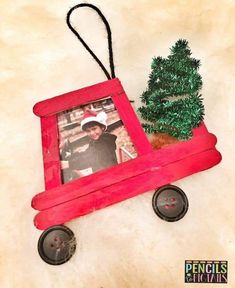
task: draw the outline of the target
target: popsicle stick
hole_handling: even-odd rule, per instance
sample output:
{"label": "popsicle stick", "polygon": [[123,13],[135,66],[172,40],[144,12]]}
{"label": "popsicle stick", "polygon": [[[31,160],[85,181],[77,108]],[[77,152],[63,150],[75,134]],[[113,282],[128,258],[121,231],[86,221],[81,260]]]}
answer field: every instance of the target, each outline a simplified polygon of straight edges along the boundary
{"label": "popsicle stick", "polygon": [[84,177],[38,194],[32,199],[32,207],[40,211],[44,210],[79,197],[81,197],[92,192],[114,184],[124,180],[147,172],[153,168],[163,166],[172,163],[181,159],[214,147],[216,143],[216,137],[212,134],[208,133],[197,137],[192,138],[191,140],[174,144],[162,149],[137,157],[137,158],[98,172],[94,174]]}
{"label": "popsicle stick", "polygon": [[195,173],[209,168],[219,163],[221,159],[220,153],[214,148],[190,156],[170,164],[162,166],[155,166],[149,171],[137,176],[125,180],[104,188],[67,202],[38,213],[35,218],[34,221],[35,226],[39,229],[46,229],[53,225],[62,224],[71,220],[77,217],[85,215],[94,211],[108,206],[145,192],[175,181]]}

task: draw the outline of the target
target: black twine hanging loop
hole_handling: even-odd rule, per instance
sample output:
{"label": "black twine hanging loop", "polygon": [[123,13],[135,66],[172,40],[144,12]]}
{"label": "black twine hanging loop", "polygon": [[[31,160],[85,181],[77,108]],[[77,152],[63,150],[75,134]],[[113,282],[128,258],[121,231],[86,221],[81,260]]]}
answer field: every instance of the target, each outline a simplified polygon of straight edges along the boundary
{"label": "black twine hanging loop", "polygon": [[[112,39],[111,30],[108,22],[100,10],[95,6],[91,4],[83,3],[81,3],[71,8],[67,14],[66,22],[70,30],[74,33],[84,46],[88,52],[89,52],[99,65],[105,74],[108,79],[116,78],[115,77],[114,64],[112,46]],[[88,7],[94,9],[98,14],[101,18],[105,25],[107,32],[108,36],[108,40],[109,60],[110,64],[111,76],[109,73],[106,69],[102,63],[92,50],[89,47],[79,34],[74,28],[71,24],[70,19],[70,17],[72,13],[75,9],[81,8],[82,7]]]}

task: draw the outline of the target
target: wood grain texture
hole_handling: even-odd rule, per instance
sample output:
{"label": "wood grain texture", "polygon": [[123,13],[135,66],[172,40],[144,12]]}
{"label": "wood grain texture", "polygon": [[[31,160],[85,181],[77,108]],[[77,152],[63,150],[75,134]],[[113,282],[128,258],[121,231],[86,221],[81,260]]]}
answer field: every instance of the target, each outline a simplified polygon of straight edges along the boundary
{"label": "wood grain texture", "polygon": [[134,145],[138,155],[146,154],[152,151],[152,148],[131,105],[127,96],[124,91],[120,81],[116,78],[111,80],[87,87],[71,92],[37,103],[33,109],[35,114],[41,117],[41,131],[42,135],[43,157],[44,165],[45,185],[46,189],[50,189],[62,185],[61,178],[59,147],[59,140],[57,121],[57,113],[93,101],[101,99],[108,96],[112,97],[115,106]]}
{"label": "wood grain texture", "polygon": [[[229,260],[229,274],[227,288],[235,288],[235,259],[234,192],[235,182],[234,171],[235,155],[234,151],[235,135],[235,87],[234,82],[235,48],[235,2],[230,0],[199,1],[171,0],[164,1],[148,0],[139,1],[129,0],[110,1],[98,0],[88,1],[98,6],[110,22],[113,37],[116,72],[123,84],[128,96],[135,101],[133,105],[136,110],[141,104],[139,97],[146,88],[152,56],[169,56],[169,49],[178,38],[188,39],[194,57],[201,60],[202,65],[199,70],[203,81],[202,95],[204,99],[206,117],[205,122],[209,131],[215,134],[219,140],[217,146],[223,157],[223,161],[213,168],[182,179],[174,183],[186,192],[189,202],[189,211],[183,219],[174,223],[165,222],[158,218],[151,209],[151,197],[154,192],[145,193],[67,223],[73,231],[78,242],[77,251],[68,263],[57,267],[49,266],[40,259],[37,250],[37,242],[41,233],[33,225],[33,217],[37,212],[31,208],[30,203],[33,196],[44,189],[41,138],[39,118],[31,112],[34,104],[47,98],[106,80],[102,72],[65,25],[66,12],[80,1],[19,0],[15,1],[1,0],[1,120],[1,167],[0,220],[1,224],[0,267],[0,288],[7,288],[151,288],[197,288],[217,288],[223,285],[184,284],[184,259]],[[106,36],[104,26],[91,11],[82,11],[81,15],[74,15],[74,23],[88,40],[102,59],[107,59]]]}
{"label": "wood grain texture", "polygon": [[148,154],[140,156],[137,158],[110,168],[98,172],[93,174],[46,191],[36,195],[32,200],[32,207],[38,210],[43,210],[73,199],[79,197],[83,196],[97,190],[114,184],[124,180],[147,172],[155,167],[160,167],[179,160],[194,154],[213,148],[217,140],[213,134],[206,133],[201,136],[195,137],[188,141],[178,143]]}
{"label": "wood grain texture", "polygon": [[45,189],[51,189],[58,186],[62,184],[61,179],[61,171],[59,151],[57,120],[56,114],[51,116],[41,118],[41,124],[42,146],[43,157],[44,169],[44,175]]}
{"label": "wood grain texture", "polygon": [[34,114],[38,116],[43,117],[55,114],[78,106],[82,104],[101,99],[112,95],[117,93],[121,93],[123,89],[121,85],[119,80],[117,78],[110,80],[106,81],[90,86],[86,87],[57,96],[37,103],[33,109]]}
{"label": "wood grain texture", "polygon": [[111,186],[108,186],[103,189],[94,192],[84,196],[51,208],[40,212],[35,216],[34,223],[38,229],[46,229],[51,226],[67,222],[75,218],[124,200],[142,193],[175,181],[192,174],[209,168],[219,163],[221,159],[220,153],[215,149],[210,149],[197,154],[195,154],[170,164],[164,166],[154,167],[147,172],[137,176],[126,179]]}

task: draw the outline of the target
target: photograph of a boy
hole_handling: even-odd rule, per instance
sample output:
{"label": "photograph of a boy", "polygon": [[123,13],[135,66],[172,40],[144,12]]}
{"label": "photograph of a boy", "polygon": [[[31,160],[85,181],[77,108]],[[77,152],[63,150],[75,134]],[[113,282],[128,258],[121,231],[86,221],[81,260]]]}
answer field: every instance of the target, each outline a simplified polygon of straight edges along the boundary
{"label": "photograph of a boy", "polygon": [[[136,157],[134,147],[111,99],[106,99],[108,100],[94,102],[90,104],[81,106],[65,113],[62,116],[59,120],[60,140],[60,152],[61,164],[63,183],[74,180],[112,166],[116,165],[121,162],[129,160]],[[128,155],[128,157],[119,158],[120,148],[124,149]]]}
{"label": "photograph of a boy", "polygon": [[[73,170],[80,170],[88,168],[91,168],[93,173],[102,169],[118,164],[117,160],[116,151],[116,143],[117,136],[106,132],[107,126],[106,119],[107,121],[107,114],[103,111],[97,114],[93,111],[87,110],[84,115],[84,119],[81,121],[81,129],[86,132],[87,136],[89,137],[89,141],[88,148],[83,152],[77,152],[73,153],[71,159],[68,159],[67,167]],[[72,179],[76,178],[76,175],[74,174]],[[62,164],[66,166],[66,162]],[[79,178],[79,174],[77,175]]]}

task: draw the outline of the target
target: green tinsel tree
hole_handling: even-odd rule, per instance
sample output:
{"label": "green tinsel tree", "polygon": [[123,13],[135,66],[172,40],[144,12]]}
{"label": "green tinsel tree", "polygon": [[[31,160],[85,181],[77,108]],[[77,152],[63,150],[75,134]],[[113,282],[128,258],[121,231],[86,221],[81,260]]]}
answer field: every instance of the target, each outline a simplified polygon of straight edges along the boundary
{"label": "green tinsel tree", "polygon": [[153,133],[160,132],[167,133],[179,139],[189,139],[192,135],[192,128],[197,127],[203,119],[204,113],[204,108],[201,95],[199,92],[202,86],[202,80],[198,70],[201,62],[191,57],[191,51],[186,40],[179,39],[170,50],[171,52],[167,58],[158,57],[153,59],[151,67],[152,69],[148,83],[148,89],[142,94],[141,99],[145,106],[143,106],[138,109],[143,119],[148,122],[142,125],[147,133]]}

